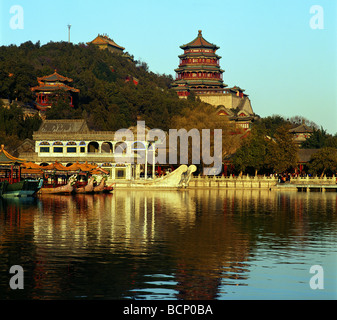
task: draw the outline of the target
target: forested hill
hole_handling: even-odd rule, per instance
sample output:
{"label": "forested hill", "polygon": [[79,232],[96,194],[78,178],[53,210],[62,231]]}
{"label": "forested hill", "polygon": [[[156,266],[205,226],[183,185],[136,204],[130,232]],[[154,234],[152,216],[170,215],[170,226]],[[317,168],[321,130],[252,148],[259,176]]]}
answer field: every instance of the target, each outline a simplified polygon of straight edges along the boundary
{"label": "forested hill", "polygon": [[[30,41],[18,46],[0,46],[0,98],[15,100],[30,104],[34,98],[30,88],[37,85],[37,77],[48,75],[56,70],[59,74],[73,79],[72,86],[80,90],[75,110],[60,102],[51,109],[46,118],[86,118],[91,129],[100,130],[115,130],[128,127],[136,124],[137,116],[141,116],[148,126],[168,130],[171,117],[180,113],[183,108],[197,104],[193,99],[185,100],[178,99],[176,93],[170,89],[170,84],[173,80],[171,75],[158,75],[149,70],[146,62],[133,61],[126,57],[112,53],[107,50],[101,50],[92,45],[87,46],[83,44],[75,45],[64,42],[51,42],[42,46],[38,43],[34,44]],[[132,78],[138,79],[138,84],[133,83]]]}

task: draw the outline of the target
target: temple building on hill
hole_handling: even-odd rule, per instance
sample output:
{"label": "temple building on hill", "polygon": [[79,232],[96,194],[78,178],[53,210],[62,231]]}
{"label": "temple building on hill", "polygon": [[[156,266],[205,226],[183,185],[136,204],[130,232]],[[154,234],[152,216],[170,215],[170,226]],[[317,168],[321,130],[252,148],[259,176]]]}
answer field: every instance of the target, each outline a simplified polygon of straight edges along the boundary
{"label": "temple building on hill", "polygon": [[313,132],[313,128],[307,125],[306,125],[304,120],[301,121],[303,122],[299,125],[293,125],[295,126],[288,131],[292,134],[293,134],[294,140],[299,146],[309,138]]}
{"label": "temple building on hill", "polygon": [[228,116],[230,120],[235,121],[238,127],[241,127],[247,130],[251,127],[251,123],[258,117],[254,113],[248,95],[244,93],[244,90],[237,86],[230,88],[223,82],[223,76],[224,70],[220,69],[220,62],[221,57],[215,53],[220,48],[204,39],[200,29],[198,35],[194,40],[179,47],[184,50],[183,54],[179,56],[180,60],[179,68],[175,69],[177,75],[172,87],[177,93],[180,98],[186,98],[193,92],[202,101],[214,105],[217,109],[219,115]]}
{"label": "temple building on hill", "polygon": [[56,69],[53,74],[46,76],[38,78],[39,85],[30,89],[35,93],[36,97],[35,104],[36,108],[41,111],[45,111],[52,106],[53,101],[57,96],[59,91],[64,91],[69,98],[69,105],[74,108],[73,99],[75,94],[79,93],[79,90],[69,86],[69,85],[73,80],[70,78],[65,77],[57,73]]}
{"label": "temple building on hill", "polygon": [[101,49],[108,49],[109,51],[121,54],[123,54],[123,52],[125,48],[120,46],[117,44],[110,38],[106,35],[97,34],[99,35],[93,40],[92,41],[87,43],[88,45],[91,44],[98,46]]}
{"label": "temple building on hill", "polygon": [[216,50],[220,47],[210,43],[203,38],[201,30],[199,30],[198,36],[194,40],[187,44],[180,46],[180,48],[184,50],[184,54],[179,56],[180,60],[179,68],[175,69],[177,77],[172,87],[175,89],[180,97],[185,97],[189,95],[191,91],[195,92],[197,94],[207,94],[222,93],[224,88],[227,86],[223,84],[222,75],[224,71],[220,69],[219,62],[221,57],[216,54]]}

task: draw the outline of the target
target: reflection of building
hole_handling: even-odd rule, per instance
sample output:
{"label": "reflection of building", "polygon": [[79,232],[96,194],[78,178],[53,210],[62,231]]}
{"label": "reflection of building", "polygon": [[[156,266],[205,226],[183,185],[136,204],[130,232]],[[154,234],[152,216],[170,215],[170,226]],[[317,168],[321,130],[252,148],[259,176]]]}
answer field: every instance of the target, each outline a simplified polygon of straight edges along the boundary
{"label": "reflection of building", "polygon": [[39,85],[30,89],[35,93],[36,97],[35,105],[38,110],[44,111],[51,107],[54,99],[61,93],[59,92],[64,92],[69,98],[69,104],[72,108],[74,106],[73,101],[74,94],[79,92],[79,90],[69,86],[69,85],[73,80],[69,78],[63,76],[59,74],[55,71],[53,74],[46,76],[38,78]]}
{"label": "reflection of building", "polygon": [[83,162],[94,163],[104,168],[110,172],[110,179],[126,179],[139,178],[141,174],[142,169],[146,179],[148,174],[151,170],[152,175],[155,171],[154,165],[148,165],[148,162],[155,163],[149,159],[154,157],[154,141],[146,141],[145,138],[149,128],[145,128],[144,137],[137,137],[137,127],[132,127],[125,131],[125,135],[116,135],[116,132],[108,131],[93,131],[88,128],[85,120],[45,120],[40,127],[38,131],[33,133],[33,138],[35,145],[35,152],[23,152],[19,154],[29,161],[41,164],[49,164],[57,161],[67,166],[77,162]]}
{"label": "reflection of building", "polygon": [[218,108],[218,114],[227,116],[239,126],[245,129],[249,129],[256,116],[253,111],[251,105],[248,95],[242,92],[246,91],[236,86],[232,88],[225,88],[228,86],[223,83],[223,78],[222,76],[224,71],[220,67],[219,60],[222,58],[215,53],[220,47],[210,43],[203,38],[201,30],[199,30],[198,36],[192,41],[180,47],[184,50],[184,54],[179,56],[180,62],[179,67],[175,70],[177,74],[176,79],[172,85],[172,87],[177,93],[179,97],[186,98],[192,92],[198,96],[200,100],[213,105]]}

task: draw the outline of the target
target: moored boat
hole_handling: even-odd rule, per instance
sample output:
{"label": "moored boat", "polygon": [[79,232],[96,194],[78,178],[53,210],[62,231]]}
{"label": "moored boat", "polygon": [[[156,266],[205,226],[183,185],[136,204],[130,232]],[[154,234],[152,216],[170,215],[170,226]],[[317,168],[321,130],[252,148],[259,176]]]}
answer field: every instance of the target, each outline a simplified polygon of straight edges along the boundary
{"label": "moored boat", "polygon": [[42,178],[38,180],[23,180],[19,182],[11,183],[7,181],[0,182],[0,196],[5,197],[3,198],[10,197],[30,197],[35,195],[41,188],[43,182]]}
{"label": "moored boat", "polygon": [[11,155],[4,149],[4,145],[1,145],[0,152],[0,196],[4,198],[9,197],[27,197],[34,196],[40,189],[42,187],[43,181],[42,179],[22,179],[21,174],[21,167],[25,160],[17,158]]}
{"label": "moored boat", "polygon": [[98,185],[94,187],[93,191],[95,192],[93,193],[99,193],[103,192],[106,186],[105,183],[107,179],[106,175],[105,177],[104,175]]}
{"label": "moored boat", "polygon": [[68,180],[67,184],[60,186],[53,188],[55,187],[45,188],[41,188],[39,193],[44,194],[69,194],[73,193],[75,189],[75,185],[77,177],[76,175],[72,175]]}
{"label": "moored boat", "polygon": [[83,187],[76,188],[75,187],[74,192],[79,194],[80,193],[94,193],[94,183],[96,179],[96,177],[95,176],[91,176],[89,180],[87,185]]}

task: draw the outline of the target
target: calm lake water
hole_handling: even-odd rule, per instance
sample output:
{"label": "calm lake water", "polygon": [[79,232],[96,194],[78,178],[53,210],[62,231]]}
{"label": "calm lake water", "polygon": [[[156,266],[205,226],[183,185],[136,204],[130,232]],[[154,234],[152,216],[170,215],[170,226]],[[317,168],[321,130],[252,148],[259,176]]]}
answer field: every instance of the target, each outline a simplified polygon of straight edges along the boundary
{"label": "calm lake water", "polygon": [[[133,191],[132,191],[117,190],[111,195],[41,196],[36,199],[26,199],[0,200],[0,300],[17,299],[146,299],[150,300],[205,299],[223,300],[228,299],[337,299],[337,192],[313,193],[238,190]],[[24,270],[24,290],[12,290],[8,284],[13,275],[8,272],[12,265],[20,265]],[[320,265],[324,271],[324,288],[313,290],[310,286],[310,280],[315,274],[310,273],[310,267]]]}

